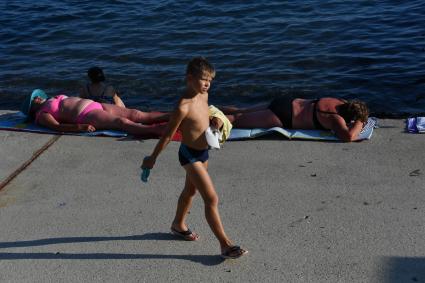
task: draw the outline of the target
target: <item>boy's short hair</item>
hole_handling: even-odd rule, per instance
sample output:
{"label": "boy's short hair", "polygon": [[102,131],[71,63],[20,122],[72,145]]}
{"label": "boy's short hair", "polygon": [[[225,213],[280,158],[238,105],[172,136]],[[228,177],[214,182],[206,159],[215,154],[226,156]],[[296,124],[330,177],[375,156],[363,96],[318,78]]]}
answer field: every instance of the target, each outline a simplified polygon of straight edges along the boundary
{"label": "boy's short hair", "polygon": [[201,77],[204,73],[208,73],[210,75],[214,78],[215,76],[215,70],[214,66],[210,63],[208,61],[205,57],[195,57],[189,61],[186,71],[186,75],[191,75],[195,77]]}
{"label": "boy's short hair", "polygon": [[98,67],[91,67],[87,72],[87,74],[89,78],[93,83],[97,83],[105,81],[105,76],[102,69]]}

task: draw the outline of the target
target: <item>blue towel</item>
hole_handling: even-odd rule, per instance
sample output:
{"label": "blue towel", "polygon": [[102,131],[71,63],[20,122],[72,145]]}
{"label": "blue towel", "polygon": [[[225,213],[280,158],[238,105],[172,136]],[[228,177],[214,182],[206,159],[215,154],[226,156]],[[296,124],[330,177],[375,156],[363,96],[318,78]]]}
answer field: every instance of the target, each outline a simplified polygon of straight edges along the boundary
{"label": "blue towel", "polygon": [[[21,112],[15,112],[11,113],[7,113],[0,115],[0,130],[9,130],[29,132],[43,133],[52,134],[58,134],[59,132],[43,127],[41,127],[33,123],[28,123],[24,120],[26,120],[26,116]],[[94,136],[98,136],[100,135],[114,137],[125,137],[128,135],[125,133],[120,131],[108,130],[98,130],[94,132],[72,133],[65,133],[71,135]]]}
{"label": "blue towel", "polygon": [[413,118],[408,118],[406,121],[406,128],[408,132],[413,133],[425,133],[425,117],[411,117]]}

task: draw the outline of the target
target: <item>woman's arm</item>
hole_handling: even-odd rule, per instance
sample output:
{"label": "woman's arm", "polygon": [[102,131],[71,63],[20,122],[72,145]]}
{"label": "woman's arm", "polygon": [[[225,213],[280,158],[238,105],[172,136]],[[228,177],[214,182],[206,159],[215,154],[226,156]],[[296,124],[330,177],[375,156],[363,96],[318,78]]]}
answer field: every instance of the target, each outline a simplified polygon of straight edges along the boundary
{"label": "woman's arm", "polygon": [[40,113],[36,123],[40,125],[51,129],[56,131],[63,132],[93,132],[96,130],[95,127],[89,124],[73,124],[59,123],[51,114],[47,113]]}
{"label": "woman's arm", "polygon": [[105,96],[113,98],[112,99],[114,105],[125,108],[125,105],[119,96],[119,92],[111,85],[107,85],[105,90],[104,92]]}
{"label": "woman's arm", "polygon": [[114,102],[115,105],[125,108],[125,105],[121,99],[118,95],[116,91],[112,98]]}
{"label": "woman's arm", "polygon": [[341,117],[340,117],[336,115],[335,119],[333,119],[331,131],[332,129],[335,133],[337,137],[346,142],[351,142],[356,140],[361,131],[363,127],[363,123],[359,120],[357,120],[353,123],[348,126],[346,125],[345,120]]}

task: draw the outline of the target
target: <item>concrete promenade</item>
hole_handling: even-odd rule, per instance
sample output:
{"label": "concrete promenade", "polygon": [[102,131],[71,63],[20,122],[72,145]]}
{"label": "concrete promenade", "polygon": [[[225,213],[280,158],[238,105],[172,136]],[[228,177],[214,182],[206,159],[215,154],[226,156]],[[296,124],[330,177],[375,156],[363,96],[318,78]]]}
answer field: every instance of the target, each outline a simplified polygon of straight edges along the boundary
{"label": "concrete promenade", "polygon": [[140,182],[140,165],[143,157],[151,152],[157,140],[135,140],[124,138],[58,136],[7,131],[0,131],[0,183],[15,175],[0,191],[0,282],[318,282],[425,282],[425,135],[405,133],[403,120],[379,120],[380,128],[375,130],[371,140],[355,143],[292,141],[279,138],[229,142],[219,151],[210,152],[210,172],[220,198],[220,211],[227,234],[238,244],[249,250],[249,254],[239,260],[220,260],[218,244],[204,219],[202,200],[197,196],[188,221],[190,227],[202,236],[198,242],[180,241],[168,232],[174,214],[178,196],[184,184],[184,172],[177,160],[178,143],[172,142],[159,158],[147,184]]}

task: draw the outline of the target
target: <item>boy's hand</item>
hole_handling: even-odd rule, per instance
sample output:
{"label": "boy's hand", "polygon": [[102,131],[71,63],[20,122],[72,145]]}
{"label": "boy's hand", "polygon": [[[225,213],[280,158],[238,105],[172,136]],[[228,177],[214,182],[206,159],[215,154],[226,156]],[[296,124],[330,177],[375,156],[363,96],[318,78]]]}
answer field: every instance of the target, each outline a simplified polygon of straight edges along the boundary
{"label": "boy's hand", "polygon": [[141,168],[145,168],[152,169],[154,166],[156,161],[152,156],[148,156],[146,157],[145,157],[141,166]]}
{"label": "boy's hand", "polygon": [[216,117],[213,117],[210,121],[210,126],[214,128],[220,130],[223,125],[224,124],[222,120]]}

